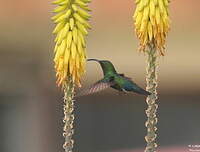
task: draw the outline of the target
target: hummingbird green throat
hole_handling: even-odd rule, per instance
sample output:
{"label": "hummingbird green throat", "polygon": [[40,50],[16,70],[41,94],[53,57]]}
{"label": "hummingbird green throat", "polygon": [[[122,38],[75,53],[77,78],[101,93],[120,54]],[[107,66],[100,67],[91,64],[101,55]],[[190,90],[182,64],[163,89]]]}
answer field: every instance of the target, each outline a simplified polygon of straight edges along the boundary
{"label": "hummingbird green throat", "polygon": [[133,92],[144,95],[146,96],[151,94],[152,93],[148,92],[140,87],[135,83],[133,82],[131,78],[127,77],[123,74],[119,74],[115,69],[113,64],[110,61],[106,60],[89,59],[86,61],[95,61],[99,63],[100,64],[103,71],[104,76],[103,79],[100,80],[95,83],[91,86],[89,88],[85,89],[78,94],[78,96],[86,95],[101,91],[105,89],[110,87],[117,90],[121,92]]}

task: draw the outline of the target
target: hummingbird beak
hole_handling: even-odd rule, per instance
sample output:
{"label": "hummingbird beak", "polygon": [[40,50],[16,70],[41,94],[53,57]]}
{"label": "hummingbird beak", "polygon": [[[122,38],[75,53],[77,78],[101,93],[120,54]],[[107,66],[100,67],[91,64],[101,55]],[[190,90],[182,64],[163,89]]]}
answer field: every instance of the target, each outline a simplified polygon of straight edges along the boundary
{"label": "hummingbird beak", "polygon": [[87,59],[87,61],[92,61],[101,62],[99,60],[95,59]]}

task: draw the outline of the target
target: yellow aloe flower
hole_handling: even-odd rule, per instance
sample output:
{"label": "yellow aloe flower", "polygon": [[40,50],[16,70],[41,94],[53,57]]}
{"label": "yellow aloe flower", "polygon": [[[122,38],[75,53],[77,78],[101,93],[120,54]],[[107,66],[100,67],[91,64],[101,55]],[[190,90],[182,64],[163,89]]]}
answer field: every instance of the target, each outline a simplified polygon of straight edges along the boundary
{"label": "yellow aloe flower", "polygon": [[68,82],[72,80],[74,84],[80,87],[81,86],[80,82],[81,78],[85,71],[86,53],[85,37],[88,33],[87,31],[90,27],[88,21],[90,17],[89,11],[88,4],[92,0],[57,0],[52,3],[58,5],[53,12],[57,14],[51,18],[56,25],[56,26],[53,32],[56,36],[55,41],[55,47],[54,51],[55,55],[54,59],[57,81],[57,85],[63,87],[65,83],[70,83]]}
{"label": "yellow aloe flower", "polygon": [[138,48],[142,51],[146,51],[146,48],[148,44],[153,43],[155,46],[158,51],[159,49],[160,54],[164,56],[165,44],[166,36],[169,30],[169,15],[168,10],[169,0],[137,0],[135,1],[136,5],[136,9],[133,17],[135,21],[135,28],[136,34],[140,41],[140,48]]}

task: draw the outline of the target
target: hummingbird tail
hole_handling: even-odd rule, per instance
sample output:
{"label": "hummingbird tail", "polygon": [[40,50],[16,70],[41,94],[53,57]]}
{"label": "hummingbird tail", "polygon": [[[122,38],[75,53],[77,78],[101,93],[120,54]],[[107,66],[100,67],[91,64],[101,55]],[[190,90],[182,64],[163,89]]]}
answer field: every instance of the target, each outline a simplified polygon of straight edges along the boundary
{"label": "hummingbird tail", "polygon": [[145,95],[146,96],[151,95],[151,93],[141,88],[139,90],[135,90],[133,91],[139,94]]}
{"label": "hummingbird tail", "polygon": [[143,95],[147,95],[145,96],[151,95],[151,93],[145,90],[144,91]]}

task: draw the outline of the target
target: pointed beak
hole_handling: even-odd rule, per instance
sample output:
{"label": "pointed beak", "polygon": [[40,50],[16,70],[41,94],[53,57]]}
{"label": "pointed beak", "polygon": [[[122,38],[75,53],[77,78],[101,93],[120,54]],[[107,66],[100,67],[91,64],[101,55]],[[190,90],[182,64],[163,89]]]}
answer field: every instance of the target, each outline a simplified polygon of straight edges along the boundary
{"label": "pointed beak", "polygon": [[94,59],[87,59],[87,61],[93,61],[100,62],[100,60]]}

